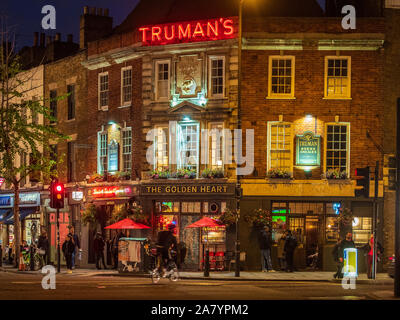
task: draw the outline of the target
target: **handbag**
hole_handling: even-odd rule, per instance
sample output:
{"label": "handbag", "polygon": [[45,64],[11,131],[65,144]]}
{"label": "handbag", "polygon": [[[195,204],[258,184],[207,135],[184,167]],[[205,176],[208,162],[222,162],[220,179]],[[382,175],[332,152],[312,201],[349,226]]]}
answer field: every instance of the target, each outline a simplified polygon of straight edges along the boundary
{"label": "handbag", "polygon": [[47,253],[46,252],[44,249],[40,248],[38,250],[38,254],[42,256],[43,256]]}

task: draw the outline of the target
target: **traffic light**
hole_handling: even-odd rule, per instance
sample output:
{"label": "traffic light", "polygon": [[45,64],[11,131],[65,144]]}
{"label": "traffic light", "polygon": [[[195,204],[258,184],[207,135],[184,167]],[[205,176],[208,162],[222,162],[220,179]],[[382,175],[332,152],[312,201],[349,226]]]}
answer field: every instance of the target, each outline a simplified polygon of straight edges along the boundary
{"label": "traffic light", "polygon": [[50,207],[55,209],[60,208],[64,208],[65,189],[63,184],[58,182],[52,182],[51,186],[50,187]]}
{"label": "traffic light", "polygon": [[357,181],[357,186],[355,190],[355,196],[358,197],[363,196],[367,198],[369,197],[370,176],[370,170],[369,166],[364,168],[357,168],[355,171],[355,177]]}

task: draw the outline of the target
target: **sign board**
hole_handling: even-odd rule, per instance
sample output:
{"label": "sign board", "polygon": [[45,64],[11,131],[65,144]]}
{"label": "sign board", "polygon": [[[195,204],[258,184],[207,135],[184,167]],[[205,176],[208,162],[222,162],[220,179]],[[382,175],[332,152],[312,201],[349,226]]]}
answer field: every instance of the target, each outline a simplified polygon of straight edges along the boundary
{"label": "sign board", "polygon": [[[20,204],[19,202],[20,207],[33,207],[40,206],[40,193],[38,192],[32,192],[30,193],[20,193],[19,197],[20,199]],[[10,208],[14,206],[14,195],[12,194],[3,194],[5,195],[0,195],[0,207],[5,208]]]}
{"label": "sign board", "polygon": [[320,166],[320,136],[314,135],[314,133],[308,131],[303,134],[296,137],[296,166]]}
{"label": "sign board", "polygon": [[212,184],[192,185],[194,184],[182,185],[166,184],[164,185],[155,185],[141,186],[141,195],[156,195],[160,194],[171,195],[231,195],[235,193],[235,185],[219,184]]}
{"label": "sign board", "polygon": [[118,171],[118,143],[114,140],[112,140],[109,145],[108,148],[108,171],[110,172],[114,172]]}
{"label": "sign board", "polygon": [[113,186],[109,187],[98,187],[92,188],[88,190],[88,196],[90,196],[94,198],[114,198],[131,196],[133,192],[132,187],[124,186]]}
{"label": "sign board", "polygon": [[139,29],[139,38],[143,46],[148,46],[172,44],[193,42],[210,41],[229,39],[236,38],[238,33],[237,17],[231,17],[229,18],[220,18],[205,20],[190,21],[184,22],[144,26]]}

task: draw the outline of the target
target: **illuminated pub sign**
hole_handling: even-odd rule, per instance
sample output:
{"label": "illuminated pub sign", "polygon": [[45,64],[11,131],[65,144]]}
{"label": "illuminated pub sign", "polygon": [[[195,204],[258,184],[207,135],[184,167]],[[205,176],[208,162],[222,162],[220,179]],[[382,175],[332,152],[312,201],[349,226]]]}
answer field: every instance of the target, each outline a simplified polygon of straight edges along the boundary
{"label": "illuminated pub sign", "polygon": [[106,187],[98,187],[92,188],[88,190],[88,195],[94,198],[114,198],[131,196],[133,192],[132,187],[128,186],[108,186]]}
{"label": "illuminated pub sign", "polygon": [[223,195],[234,194],[234,185],[224,184],[208,184],[196,185],[192,184],[188,185],[171,185],[168,184],[164,185],[147,185],[141,186],[141,195],[156,195],[160,194],[179,195],[189,195],[200,194],[209,195],[216,194]]}
{"label": "illuminated pub sign", "polygon": [[172,23],[149,26],[146,26],[139,28],[139,38],[144,46],[160,45],[181,43],[207,41],[230,39],[236,38],[238,33],[237,26],[237,17],[231,17],[229,18],[220,18],[204,20]]}
{"label": "illuminated pub sign", "polygon": [[314,133],[308,131],[301,135],[296,136],[296,165],[303,166],[320,166],[320,136],[314,135]]}

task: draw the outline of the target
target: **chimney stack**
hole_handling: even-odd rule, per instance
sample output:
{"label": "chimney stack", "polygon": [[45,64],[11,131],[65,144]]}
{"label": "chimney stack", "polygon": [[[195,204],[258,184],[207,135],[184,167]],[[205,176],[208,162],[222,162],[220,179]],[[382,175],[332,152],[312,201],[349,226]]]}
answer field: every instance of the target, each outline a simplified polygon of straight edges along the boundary
{"label": "chimney stack", "polygon": [[33,46],[36,47],[38,46],[39,34],[38,32],[34,32],[34,37]]}
{"label": "chimney stack", "polygon": [[88,6],[84,6],[83,11],[84,14],[89,14],[89,7]]}
{"label": "chimney stack", "polygon": [[98,16],[102,16],[103,14],[103,9],[101,8],[97,8],[97,14]]}
{"label": "chimney stack", "polygon": [[40,35],[40,47],[44,47],[45,45],[45,35],[46,34],[42,33]]}
{"label": "chimney stack", "polygon": [[[80,18],[80,48],[82,49],[87,47],[87,43],[109,36],[112,32],[113,18],[109,16],[109,9],[98,8],[94,7],[89,7],[88,9],[84,8],[84,13]],[[85,14],[88,10],[91,14]]]}
{"label": "chimney stack", "polygon": [[90,7],[90,14],[92,15],[96,15],[96,7]]}
{"label": "chimney stack", "polygon": [[105,8],[104,11],[104,16],[107,17],[108,17],[109,13],[109,9],[107,8]]}
{"label": "chimney stack", "polygon": [[61,39],[61,34],[60,33],[56,33],[55,37],[55,41],[59,42]]}
{"label": "chimney stack", "polygon": [[73,34],[68,34],[67,37],[67,41],[68,43],[72,43],[73,41]]}

